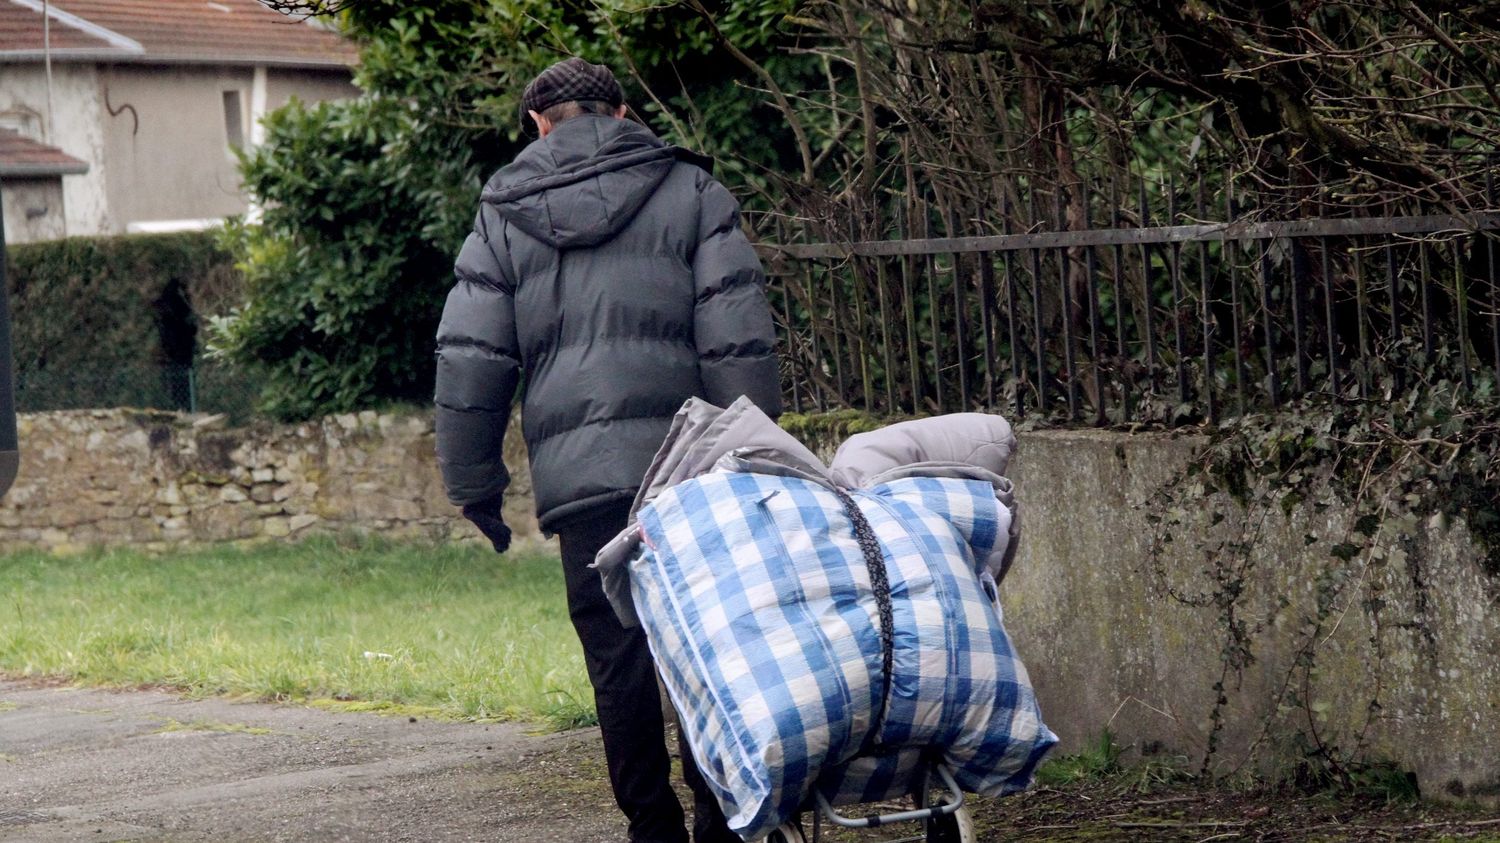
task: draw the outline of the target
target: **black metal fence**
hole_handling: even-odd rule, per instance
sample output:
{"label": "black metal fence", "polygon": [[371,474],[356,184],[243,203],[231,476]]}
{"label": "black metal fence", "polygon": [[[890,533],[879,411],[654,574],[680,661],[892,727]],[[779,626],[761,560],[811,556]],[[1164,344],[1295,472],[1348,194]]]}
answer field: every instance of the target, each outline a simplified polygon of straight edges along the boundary
{"label": "black metal fence", "polygon": [[18,434],[14,395],[11,315],[9,301],[9,289],[7,277],[8,257],[4,230],[3,197],[0,197],[0,496],[4,495],[12,485],[19,465]]}
{"label": "black metal fence", "polygon": [[787,405],[798,411],[846,406],[895,415],[989,409],[1023,417],[1034,414],[1086,423],[1191,422],[1274,407],[1297,396],[1320,391],[1349,397],[1378,395],[1409,377],[1451,377],[1467,386],[1500,378],[1500,214],[1495,208],[1467,214],[1362,216],[1271,221],[1234,218],[1230,201],[1213,222],[1201,189],[1191,218],[1177,208],[1178,188],[1163,185],[1166,220],[1155,220],[1144,192],[1132,226],[1119,203],[1105,204],[1108,226],[1066,231],[1059,224],[984,236],[762,246],[782,338]]}
{"label": "black metal fence", "polygon": [[211,359],[202,359],[192,365],[170,364],[143,364],[121,367],[113,366],[84,369],[21,369],[16,372],[15,392],[17,409],[21,412],[124,407],[227,414],[237,422],[252,417],[260,386],[253,377],[240,370]]}

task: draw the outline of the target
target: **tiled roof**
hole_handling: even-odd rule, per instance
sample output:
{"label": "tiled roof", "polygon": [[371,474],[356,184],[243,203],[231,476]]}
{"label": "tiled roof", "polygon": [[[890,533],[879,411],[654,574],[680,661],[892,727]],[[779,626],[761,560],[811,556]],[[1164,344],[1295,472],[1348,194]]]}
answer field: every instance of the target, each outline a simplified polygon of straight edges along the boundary
{"label": "tiled roof", "polygon": [[[0,51],[9,52],[16,50],[41,49],[43,42],[41,13],[7,0],[0,0]],[[77,50],[107,50],[115,48],[108,40],[75,27],[65,25],[54,19],[50,28],[51,47],[57,52]]]}
{"label": "tiled roof", "polygon": [[0,129],[0,176],[46,176],[80,174],[87,171],[88,164],[67,154],[59,149],[33,140],[13,131]]}
{"label": "tiled roof", "polygon": [[[273,11],[256,0],[51,0],[50,35],[53,61],[80,61],[161,63],[256,64],[304,66],[352,66],[358,58],[354,43],[320,26]],[[43,50],[42,0],[0,0],[0,61],[41,61]]]}

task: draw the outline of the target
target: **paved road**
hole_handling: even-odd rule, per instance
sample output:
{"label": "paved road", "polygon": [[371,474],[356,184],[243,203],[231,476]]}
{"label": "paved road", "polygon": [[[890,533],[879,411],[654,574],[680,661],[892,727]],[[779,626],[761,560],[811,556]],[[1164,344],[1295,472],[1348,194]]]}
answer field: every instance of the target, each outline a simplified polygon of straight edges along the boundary
{"label": "paved road", "polygon": [[100,691],[0,680],[0,840],[51,843],[63,841],[448,841],[618,843],[625,835],[606,786],[596,729],[549,735],[531,735],[520,725],[428,722],[369,714],[332,713],[297,706],[186,699],[158,691]]}

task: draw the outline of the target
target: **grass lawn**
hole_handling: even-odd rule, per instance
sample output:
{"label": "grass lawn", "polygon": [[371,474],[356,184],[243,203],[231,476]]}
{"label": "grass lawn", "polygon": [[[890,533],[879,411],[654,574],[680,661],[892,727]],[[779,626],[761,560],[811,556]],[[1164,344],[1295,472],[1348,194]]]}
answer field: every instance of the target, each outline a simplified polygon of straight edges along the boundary
{"label": "grass lawn", "polygon": [[0,554],[0,674],[37,677],[57,676],[105,686],[163,685],[200,695],[240,695],[353,709],[385,710],[466,719],[524,719],[560,728],[595,722],[581,651],[566,613],[560,564],[555,557],[533,553],[501,557],[481,547],[322,540],[248,548],[218,547],[153,554],[118,549],[62,558],[34,552]]}

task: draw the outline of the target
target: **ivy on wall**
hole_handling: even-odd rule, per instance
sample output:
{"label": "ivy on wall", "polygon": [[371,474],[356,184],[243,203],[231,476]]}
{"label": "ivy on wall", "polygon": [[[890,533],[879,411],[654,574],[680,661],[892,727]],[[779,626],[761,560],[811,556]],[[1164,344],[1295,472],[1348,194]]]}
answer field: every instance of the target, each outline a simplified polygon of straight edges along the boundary
{"label": "ivy on wall", "polygon": [[[1493,377],[1465,386],[1449,362],[1427,358],[1413,345],[1404,345],[1397,368],[1371,372],[1362,395],[1357,385],[1341,396],[1311,396],[1272,414],[1246,416],[1220,425],[1189,465],[1146,502],[1153,579],[1174,604],[1214,612],[1221,637],[1220,664],[1200,774],[1213,770],[1230,707],[1230,695],[1276,628],[1295,630],[1293,649],[1268,717],[1290,715],[1303,726],[1299,736],[1313,778],[1355,790],[1370,776],[1390,772],[1369,750],[1372,731],[1385,714],[1387,640],[1398,631],[1431,638],[1427,622],[1432,604],[1423,539],[1433,528],[1461,519],[1476,547],[1477,564],[1491,599],[1500,599],[1500,402]],[[1319,694],[1320,654],[1353,612],[1368,633],[1363,643],[1369,672],[1360,714],[1337,729],[1330,725],[1330,702]],[[1298,573],[1311,587],[1310,598],[1274,594],[1268,605],[1252,592],[1258,566],[1275,564],[1262,542],[1272,518],[1306,526],[1302,542],[1324,561]],[[1171,570],[1167,547],[1186,544],[1202,563],[1193,570]],[[1388,589],[1399,581],[1412,595],[1397,599]]]}

